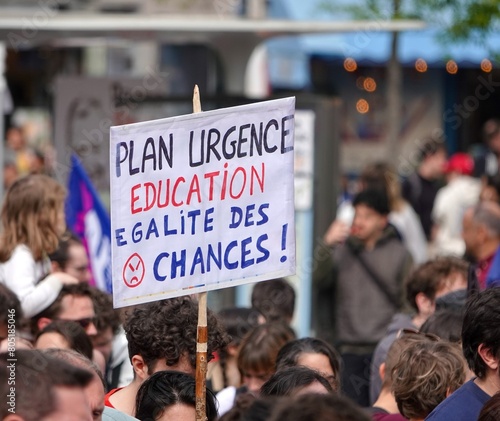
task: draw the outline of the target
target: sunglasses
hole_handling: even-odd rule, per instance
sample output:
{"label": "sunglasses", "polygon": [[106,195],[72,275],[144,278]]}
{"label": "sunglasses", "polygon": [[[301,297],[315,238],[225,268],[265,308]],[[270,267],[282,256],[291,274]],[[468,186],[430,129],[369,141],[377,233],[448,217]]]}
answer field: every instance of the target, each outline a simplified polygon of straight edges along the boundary
{"label": "sunglasses", "polygon": [[94,317],[92,318],[84,318],[76,320],[62,319],[57,319],[60,320],[74,322],[78,324],[84,329],[88,328],[91,324],[96,324],[96,318]]}
{"label": "sunglasses", "polygon": [[425,333],[418,330],[416,329],[406,328],[399,330],[399,331],[397,335],[397,339],[404,337],[413,336],[417,338],[426,338],[434,342],[440,341],[441,339],[440,337],[434,334],[430,333]]}

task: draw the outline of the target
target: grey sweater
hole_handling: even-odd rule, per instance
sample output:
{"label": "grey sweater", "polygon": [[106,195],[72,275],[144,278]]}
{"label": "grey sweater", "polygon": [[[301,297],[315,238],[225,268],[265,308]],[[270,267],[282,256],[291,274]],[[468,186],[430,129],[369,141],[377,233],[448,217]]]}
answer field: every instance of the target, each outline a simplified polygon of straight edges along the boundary
{"label": "grey sweater", "polygon": [[[384,335],[393,315],[401,309],[404,295],[403,287],[404,281],[411,267],[411,256],[400,240],[393,226],[388,226],[384,231],[383,235],[372,250],[365,250],[359,240],[353,237],[348,238],[345,244],[335,247],[332,251],[333,262],[335,274],[335,320],[337,341],[342,345],[358,346],[371,345],[375,346]],[[378,276],[394,298],[390,299],[380,288],[369,273],[361,263],[353,250],[359,250],[358,253]]]}

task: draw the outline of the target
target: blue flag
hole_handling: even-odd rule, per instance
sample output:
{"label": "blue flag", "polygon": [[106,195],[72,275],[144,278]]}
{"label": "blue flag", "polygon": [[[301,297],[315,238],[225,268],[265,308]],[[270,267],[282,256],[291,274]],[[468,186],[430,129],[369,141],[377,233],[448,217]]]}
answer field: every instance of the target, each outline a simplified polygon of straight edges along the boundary
{"label": "blue flag", "polygon": [[110,218],[97,193],[77,156],[72,155],[71,159],[72,167],[68,182],[68,195],[66,201],[66,221],[68,228],[81,238],[89,257],[93,279],[90,283],[105,291],[111,293],[112,289],[111,268],[111,229]]}

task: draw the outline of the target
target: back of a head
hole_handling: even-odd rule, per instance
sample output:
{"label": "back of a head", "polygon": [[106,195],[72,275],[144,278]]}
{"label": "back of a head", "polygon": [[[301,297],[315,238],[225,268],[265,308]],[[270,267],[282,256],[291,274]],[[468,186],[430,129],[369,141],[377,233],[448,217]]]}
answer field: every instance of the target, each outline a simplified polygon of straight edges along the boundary
{"label": "back of a head", "polygon": [[0,381],[0,391],[3,397],[7,399],[7,405],[0,405],[0,420],[11,414],[7,408],[14,408],[16,414],[26,421],[39,421],[56,410],[57,403],[54,389],[57,387],[84,388],[92,381],[92,373],[86,371],[36,350],[16,350],[16,363],[9,362],[9,354],[0,354],[0,378],[14,380],[15,384],[14,393],[11,389],[12,385],[7,381]]}
{"label": "back of a head", "polygon": [[294,333],[289,326],[284,323],[266,323],[255,328],[245,336],[241,344],[238,359],[238,368],[242,371],[251,371],[272,374],[275,369],[276,358],[280,349],[289,341],[295,339]]}
{"label": "back of a head", "polygon": [[[136,397],[136,418],[143,420],[157,420],[169,408],[178,404],[183,404],[195,408],[196,404],[196,382],[194,378],[184,373],[173,371],[159,371],[148,378],[141,386]],[[215,421],[217,417],[217,410],[216,399],[211,391],[207,388],[206,399],[206,414],[208,421]]]}
{"label": "back of a head", "polygon": [[426,320],[420,329],[421,332],[436,335],[443,340],[455,343],[460,343],[462,339],[461,335],[463,319],[463,312],[450,309],[446,309],[442,310],[438,310]]}
{"label": "back of a head", "polygon": [[276,363],[276,371],[297,366],[299,358],[302,354],[320,354],[325,355],[328,359],[335,377],[335,383],[332,385],[336,391],[340,389],[340,380],[341,362],[340,357],[336,350],[329,344],[325,341],[317,338],[308,337],[293,340],[284,345],[280,350],[277,356]]}
{"label": "back of a head", "polygon": [[263,317],[258,310],[250,308],[236,307],[228,308],[219,311],[218,315],[226,330],[226,331],[231,338],[231,344],[237,346],[241,343],[241,341],[246,334],[259,324],[259,319]]}
{"label": "back of a head", "polygon": [[[0,326],[5,325],[5,326],[15,324],[16,330],[20,328],[20,324],[23,317],[21,304],[19,299],[15,293],[4,284],[0,283]],[[5,338],[0,337],[0,341]]]}
{"label": "back of a head", "polygon": [[370,421],[370,417],[360,408],[348,399],[339,395],[329,394],[324,395],[316,394],[309,394],[297,397],[294,401],[286,400],[279,403],[273,411],[269,421],[333,421]]}
{"label": "back of a head", "polygon": [[480,292],[470,298],[466,306],[465,311],[462,329],[462,343],[463,353],[471,370],[481,379],[485,378],[489,369],[479,354],[478,349],[481,344],[490,349],[492,354],[497,358],[500,358],[500,288],[491,288]]}
{"label": "back of a head", "polygon": [[262,313],[268,322],[282,321],[289,324],[293,318],[296,294],[291,284],[282,278],[260,282],[254,285],[252,292],[251,301],[252,307],[256,309]]}
{"label": "back of a head", "polygon": [[[152,371],[157,361],[163,358],[168,366],[173,366],[177,364],[182,356],[187,356],[194,370],[196,363],[196,345],[198,314],[198,304],[189,297],[185,296],[148,303],[136,307],[128,317],[124,325],[127,339],[130,359],[135,355],[141,355],[148,368]],[[208,310],[207,316],[208,334],[207,350],[208,359],[211,360],[214,352],[226,346],[229,340],[224,328],[212,311]]]}
{"label": "back of a head", "polygon": [[300,366],[296,366],[277,371],[271,377],[262,387],[260,392],[261,396],[294,396],[304,388],[316,383],[325,388],[325,393],[333,391],[332,387],[326,379],[317,372],[306,367]]}
{"label": "back of a head", "polygon": [[459,346],[445,341],[439,341],[435,342],[423,340],[412,344],[403,351],[392,371],[392,388],[400,413],[408,419],[420,419],[424,418],[451,393],[458,389],[464,383],[466,376],[466,365]]}
{"label": "back of a head", "polygon": [[57,249],[59,240],[58,225],[58,215],[64,203],[65,191],[64,187],[50,177],[43,175],[29,175],[15,181],[10,187],[5,196],[1,212],[2,229],[3,228],[0,252],[0,263],[8,260],[17,245],[25,244],[31,251],[36,261],[42,259],[44,253],[50,253]]}

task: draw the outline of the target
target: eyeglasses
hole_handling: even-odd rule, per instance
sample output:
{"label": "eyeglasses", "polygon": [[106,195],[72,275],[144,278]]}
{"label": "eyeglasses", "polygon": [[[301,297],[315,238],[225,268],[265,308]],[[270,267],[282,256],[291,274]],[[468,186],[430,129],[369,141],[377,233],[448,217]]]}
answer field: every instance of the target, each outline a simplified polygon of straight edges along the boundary
{"label": "eyeglasses", "polygon": [[92,317],[94,318],[84,318],[76,320],[64,319],[57,319],[60,320],[66,321],[70,322],[74,322],[77,323],[84,329],[88,328],[91,324],[96,324],[96,317]]}
{"label": "eyeglasses", "polygon": [[434,334],[422,332],[416,329],[406,328],[402,329],[400,329],[397,335],[397,339],[401,338],[402,337],[413,336],[417,338],[426,338],[434,342],[440,341],[442,339],[438,336]]}

